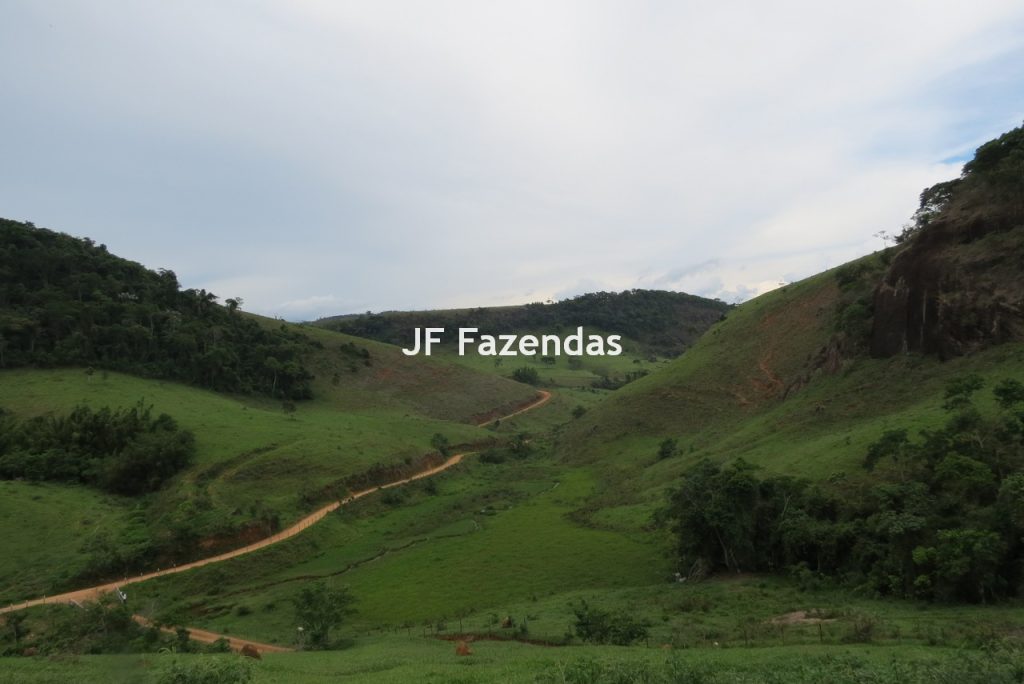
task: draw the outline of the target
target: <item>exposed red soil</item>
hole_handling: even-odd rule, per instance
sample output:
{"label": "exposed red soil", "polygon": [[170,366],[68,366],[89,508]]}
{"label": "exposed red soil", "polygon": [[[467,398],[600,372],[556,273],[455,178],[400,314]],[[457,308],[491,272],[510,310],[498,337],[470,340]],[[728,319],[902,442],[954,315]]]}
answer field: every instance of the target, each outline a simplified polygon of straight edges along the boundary
{"label": "exposed red soil", "polygon": [[538,646],[549,647],[563,647],[567,644],[537,639],[490,633],[458,633],[452,634],[435,635],[435,638],[446,641],[471,643],[475,641],[484,641],[515,642]]}
{"label": "exposed red soil", "polygon": [[[493,410],[483,414],[479,414],[472,419],[478,426],[482,427],[499,420],[505,420],[538,407],[542,405],[551,399],[551,393],[545,390],[538,390],[538,396],[533,399],[514,405],[510,408],[503,409],[501,408]],[[510,412],[502,415],[502,410]]]}

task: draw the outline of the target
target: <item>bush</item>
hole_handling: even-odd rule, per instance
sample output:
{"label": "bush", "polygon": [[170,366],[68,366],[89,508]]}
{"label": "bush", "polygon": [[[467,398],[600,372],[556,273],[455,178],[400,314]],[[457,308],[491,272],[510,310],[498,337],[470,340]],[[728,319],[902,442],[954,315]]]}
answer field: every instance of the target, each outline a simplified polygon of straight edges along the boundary
{"label": "bush", "polygon": [[451,446],[449,439],[441,433],[435,433],[432,437],[430,443],[432,448],[436,450],[442,455],[446,457],[450,454]]}
{"label": "bush", "polygon": [[678,440],[674,438],[667,438],[660,443],[658,453],[658,460],[664,460],[676,456],[678,453]]}
{"label": "bush", "polygon": [[118,494],[132,496],[154,491],[192,461],[195,452],[194,435],[178,426],[167,413],[152,417],[152,407],[141,402],[129,409],[93,409],[87,406],[76,407],[66,416],[46,415],[19,422],[11,416],[0,415],[0,479],[20,478],[84,483]]}
{"label": "bush", "polygon": [[647,638],[649,634],[649,623],[636,617],[625,611],[613,613],[589,606],[586,602],[581,600],[579,604],[570,606],[575,616],[573,628],[576,636],[585,641],[598,644],[629,645]]}
{"label": "bush", "polygon": [[254,662],[239,656],[195,656],[176,656],[158,663],[154,673],[155,684],[246,684],[254,680]]}
{"label": "bush", "polygon": [[516,381],[532,385],[538,385],[540,381],[539,373],[534,367],[524,366],[513,371],[512,378]]}
{"label": "bush", "polygon": [[478,460],[482,463],[491,464],[500,464],[506,461],[505,455],[500,451],[494,448],[490,448],[481,453]]}

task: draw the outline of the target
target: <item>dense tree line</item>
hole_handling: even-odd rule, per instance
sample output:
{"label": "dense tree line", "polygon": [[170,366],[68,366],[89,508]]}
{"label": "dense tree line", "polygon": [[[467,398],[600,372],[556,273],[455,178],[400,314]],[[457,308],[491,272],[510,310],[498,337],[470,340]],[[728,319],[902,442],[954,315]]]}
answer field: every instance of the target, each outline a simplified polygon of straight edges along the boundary
{"label": "dense tree line", "polygon": [[190,431],[180,428],[168,414],[152,415],[152,407],[140,403],[132,408],[113,410],[106,408],[95,410],[87,406],[79,406],[66,415],[48,415],[22,420],[0,410],[0,478],[9,479],[18,478],[81,483],[91,485],[112,493],[131,496],[153,491],[192,461],[195,451],[194,436]]}
{"label": "dense tree line", "polygon": [[172,379],[221,391],[264,394],[289,399],[309,398],[311,375],[301,363],[302,351],[314,342],[285,328],[267,329],[239,311],[241,299],[228,299],[222,307],[214,294],[203,290],[181,289],[173,271],[154,271],[109,253],[103,244],[0,218],[0,369],[21,366],[94,366],[154,377]]}
{"label": "dense tree line", "polygon": [[730,308],[723,302],[677,292],[635,289],[617,293],[609,292],[590,293],[552,303],[534,303],[517,306],[435,311],[370,313],[321,319],[317,325],[349,334],[406,346],[412,343],[413,329],[419,327],[444,327],[450,331],[463,327],[477,327],[481,333],[494,335],[519,331],[575,330],[576,326],[589,326],[637,340],[653,353],[676,355],[689,346]]}
{"label": "dense tree line", "polygon": [[996,415],[983,415],[972,399],[983,383],[976,375],[950,383],[945,397],[946,423],[938,430],[923,430],[915,440],[905,429],[887,431],[869,448],[863,466],[873,474],[860,484],[826,483],[818,485],[788,477],[760,477],[754,467],[740,460],[724,466],[703,461],[686,474],[663,514],[677,535],[682,570],[792,571],[833,576],[881,594],[940,600],[987,601],[1020,594],[1024,577],[1024,384],[1007,378],[994,387]]}

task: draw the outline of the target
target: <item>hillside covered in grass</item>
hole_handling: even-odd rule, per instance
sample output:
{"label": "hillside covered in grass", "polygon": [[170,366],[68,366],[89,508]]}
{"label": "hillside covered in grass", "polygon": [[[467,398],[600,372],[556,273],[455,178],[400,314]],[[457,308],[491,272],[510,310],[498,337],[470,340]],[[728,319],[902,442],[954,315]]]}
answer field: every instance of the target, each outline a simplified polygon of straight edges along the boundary
{"label": "hillside covered in grass", "polygon": [[[244,313],[235,299],[221,307],[210,294],[180,289],[172,272],[154,272],[115,256],[91,242],[11,221],[0,226],[3,244],[0,355],[0,481],[4,493],[0,523],[7,552],[0,564],[0,601],[29,597],[212,554],[268,536],[315,508],[345,495],[348,489],[419,468],[436,449],[431,440],[439,434],[453,447],[492,442],[493,434],[476,426],[490,417],[510,413],[538,397],[533,387],[437,359],[407,357],[395,346],[311,327],[305,327]],[[206,363],[216,365],[219,380],[202,372]],[[35,542],[40,534],[56,542],[43,548]],[[287,379],[293,371],[301,380],[301,390]]]}
{"label": "hillside covered in grass", "polygon": [[[1021,200],[1024,129],[1019,128],[979,148],[976,159],[965,166],[962,178],[924,190],[915,225],[898,245],[767,294],[735,308],[680,359],[620,390],[574,425],[561,442],[574,459],[666,468],[674,464],[652,464],[659,438],[676,437],[691,460],[706,455],[719,458],[743,456],[770,469],[822,477],[862,456],[867,441],[884,425],[898,419],[925,427],[940,419],[943,389],[950,378],[971,373],[994,376],[1020,373],[1024,292],[1024,215]],[[914,264],[931,264],[921,275],[919,282],[909,278]]]}
{"label": "hillside covered in grass", "polygon": [[1020,205],[1024,138],[1019,128],[980,148],[960,179],[924,190],[916,226],[905,233],[897,246],[763,296],[736,308],[681,358],[620,390],[568,427],[558,440],[567,462],[587,464],[603,473],[605,485],[586,510],[587,518],[599,526],[643,526],[654,514],[676,536],[679,570],[685,574],[724,571],[799,571],[824,574],[878,594],[946,600],[990,601],[1018,595],[1022,552],[1015,513],[1024,463],[1024,337],[1021,326],[1024,213]]}

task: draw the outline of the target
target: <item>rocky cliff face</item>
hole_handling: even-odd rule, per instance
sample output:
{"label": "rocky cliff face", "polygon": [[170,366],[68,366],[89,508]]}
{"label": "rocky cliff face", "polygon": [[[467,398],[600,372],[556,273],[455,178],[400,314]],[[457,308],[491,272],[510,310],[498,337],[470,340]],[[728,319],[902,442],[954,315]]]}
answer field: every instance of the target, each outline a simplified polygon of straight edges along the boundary
{"label": "rocky cliff face", "polygon": [[1024,340],[1024,226],[1007,216],[988,215],[966,207],[950,211],[921,231],[895,257],[874,295],[874,318],[870,351],[877,357],[909,352],[936,354],[943,358],[961,355],[989,345],[1012,340]]}
{"label": "rocky cliff face", "polygon": [[903,249],[896,255],[874,294],[871,352],[877,356],[889,356],[903,352],[934,353],[944,358],[965,354],[982,347],[1011,340],[1024,340],[1024,125],[978,147],[973,159],[965,164],[961,177],[924,189],[914,227]]}

